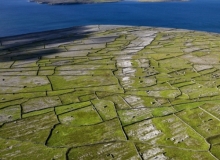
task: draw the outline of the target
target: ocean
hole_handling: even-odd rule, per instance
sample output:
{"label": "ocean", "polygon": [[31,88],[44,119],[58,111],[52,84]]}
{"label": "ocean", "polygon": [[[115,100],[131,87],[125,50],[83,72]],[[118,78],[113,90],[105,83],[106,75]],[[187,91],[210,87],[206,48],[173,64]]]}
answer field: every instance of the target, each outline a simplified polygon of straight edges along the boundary
{"label": "ocean", "polygon": [[104,3],[88,4],[66,5],[55,5],[39,4],[25,0],[0,0],[0,37],[10,36],[29,33],[70,27],[74,26],[91,25],[103,24],[120,25],[146,26],[161,27],[196,30],[220,33],[220,0],[193,0],[185,2],[169,2],[147,3],[135,1],[124,1],[116,3]]}

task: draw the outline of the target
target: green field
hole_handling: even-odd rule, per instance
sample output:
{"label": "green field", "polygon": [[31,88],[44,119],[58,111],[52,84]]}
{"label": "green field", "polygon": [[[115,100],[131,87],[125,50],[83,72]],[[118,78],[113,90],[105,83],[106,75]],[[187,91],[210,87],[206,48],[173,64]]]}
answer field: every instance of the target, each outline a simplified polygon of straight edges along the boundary
{"label": "green field", "polygon": [[4,160],[13,159],[37,159],[69,159],[91,160],[96,159],[120,159],[124,160],[131,159],[152,159],[203,160],[220,159],[220,64],[220,34],[175,29],[123,26],[100,26],[86,26],[10,37],[0,38],[0,159]]}

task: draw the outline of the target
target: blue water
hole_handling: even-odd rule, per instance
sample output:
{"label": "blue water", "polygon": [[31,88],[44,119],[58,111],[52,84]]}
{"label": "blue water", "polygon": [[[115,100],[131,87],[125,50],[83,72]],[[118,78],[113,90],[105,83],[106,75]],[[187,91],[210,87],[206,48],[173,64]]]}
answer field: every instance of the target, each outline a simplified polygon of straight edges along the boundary
{"label": "blue water", "polygon": [[117,3],[88,4],[82,5],[44,5],[35,3],[31,3],[26,0],[0,0],[0,37],[22,34],[33,32],[63,28],[75,26],[95,24],[111,24],[124,25],[147,26],[167,27],[197,30],[204,31],[216,32],[220,33],[220,0],[192,0],[188,2],[172,2],[150,3],[142,3],[133,1],[125,1]]}

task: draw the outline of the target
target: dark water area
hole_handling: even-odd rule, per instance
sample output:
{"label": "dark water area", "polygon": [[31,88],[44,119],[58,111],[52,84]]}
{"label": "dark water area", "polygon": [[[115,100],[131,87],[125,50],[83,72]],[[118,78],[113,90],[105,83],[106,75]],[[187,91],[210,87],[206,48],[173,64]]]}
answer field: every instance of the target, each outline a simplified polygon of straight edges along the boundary
{"label": "dark water area", "polygon": [[0,37],[43,31],[70,27],[74,26],[102,24],[123,25],[146,26],[177,28],[194,30],[214,32],[220,33],[220,0],[193,0],[186,2],[170,2],[148,3],[143,3],[135,1],[126,1],[115,3],[90,4],[76,5],[44,5],[31,2],[24,0],[0,0]]}

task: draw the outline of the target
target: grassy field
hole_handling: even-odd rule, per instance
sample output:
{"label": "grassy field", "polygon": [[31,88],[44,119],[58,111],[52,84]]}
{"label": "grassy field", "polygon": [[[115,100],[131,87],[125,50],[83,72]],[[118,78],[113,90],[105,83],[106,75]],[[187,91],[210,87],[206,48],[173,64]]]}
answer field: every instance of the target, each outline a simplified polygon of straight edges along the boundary
{"label": "grassy field", "polygon": [[220,82],[220,57],[219,53],[220,47],[220,34],[163,28],[112,26],[84,26],[65,29],[10,37],[0,38],[0,159],[87,159],[176,159],[183,160],[194,159],[203,160],[220,159],[220,138],[220,92],[219,88]]}

